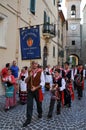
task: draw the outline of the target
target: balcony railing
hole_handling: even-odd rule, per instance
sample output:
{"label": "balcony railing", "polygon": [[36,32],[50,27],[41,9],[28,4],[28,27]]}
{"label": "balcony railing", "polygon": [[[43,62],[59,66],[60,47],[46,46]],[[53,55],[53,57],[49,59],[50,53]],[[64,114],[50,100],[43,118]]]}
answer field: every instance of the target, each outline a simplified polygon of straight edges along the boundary
{"label": "balcony railing", "polygon": [[42,33],[43,31],[43,36],[50,37],[50,38],[55,37],[56,33],[56,29],[55,24],[51,24],[47,23],[43,25],[43,29]]}

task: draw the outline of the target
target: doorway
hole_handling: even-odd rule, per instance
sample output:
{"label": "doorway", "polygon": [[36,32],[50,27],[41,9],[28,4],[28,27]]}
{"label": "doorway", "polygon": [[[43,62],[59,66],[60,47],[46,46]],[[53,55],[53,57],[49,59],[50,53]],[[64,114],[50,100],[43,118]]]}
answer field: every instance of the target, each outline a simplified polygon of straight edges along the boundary
{"label": "doorway", "polygon": [[44,69],[47,65],[47,61],[48,51],[47,46],[44,46],[43,51],[43,67]]}
{"label": "doorway", "polygon": [[68,59],[68,60],[72,67],[73,66],[78,65],[79,61],[79,57],[76,55],[73,54],[69,56]]}

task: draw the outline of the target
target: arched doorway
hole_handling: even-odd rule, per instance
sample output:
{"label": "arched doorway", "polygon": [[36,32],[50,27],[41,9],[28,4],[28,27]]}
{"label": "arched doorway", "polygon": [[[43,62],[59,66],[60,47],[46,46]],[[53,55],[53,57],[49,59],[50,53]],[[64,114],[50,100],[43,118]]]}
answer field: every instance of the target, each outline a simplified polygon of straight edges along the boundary
{"label": "arched doorway", "polygon": [[44,46],[43,51],[43,67],[44,69],[47,65],[47,61],[48,51],[47,46]]}
{"label": "arched doorway", "polygon": [[76,55],[75,54],[71,54],[68,58],[69,63],[74,66],[77,65],[78,65],[79,61],[79,57]]}

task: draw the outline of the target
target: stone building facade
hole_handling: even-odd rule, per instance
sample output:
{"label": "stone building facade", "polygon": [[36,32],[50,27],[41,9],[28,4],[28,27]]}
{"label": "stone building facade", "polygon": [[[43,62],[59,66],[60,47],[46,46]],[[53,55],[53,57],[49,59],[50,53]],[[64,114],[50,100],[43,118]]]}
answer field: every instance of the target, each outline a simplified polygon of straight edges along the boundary
{"label": "stone building facade", "polygon": [[[19,29],[24,27],[28,27],[38,25],[40,26],[40,37],[41,55],[41,59],[36,60],[42,65],[43,65],[43,49],[45,45],[48,49],[48,51],[47,64],[51,64],[52,67],[55,63],[56,65],[58,60],[57,55],[58,53],[56,47],[57,49],[57,35],[53,35],[53,39],[52,36],[48,33],[50,32],[43,32],[44,17],[44,13],[46,13],[46,20],[50,20],[45,22],[49,22],[49,24],[56,25],[55,27],[57,30],[57,20],[58,16],[57,9],[57,0],[52,1],[46,0],[38,1],[32,0],[35,1],[35,13],[32,13],[30,9],[30,0],[23,1],[19,0],[12,1],[10,0],[4,1],[6,0],[0,0],[0,26],[2,30],[1,29],[0,34],[1,34],[3,30],[3,34],[1,35],[0,36],[0,55],[2,59],[2,56],[4,60],[2,61],[0,69],[4,66],[5,63],[9,61],[10,62],[15,59],[17,60],[19,66],[29,65],[29,61],[22,61],[21,58],[20,42],[20,38]],[[55,57],[53,57],[53,47],[55,47]],[[52,59],[52,61],[48,60],[51,59]],[[6,57],[9,56],[9,58]],[[46,29],[45,31],[47,31]],[[10,54],[11,52],[11,56]]]}
{"label": "stone building facade", "polygon": [[58,10],[60,11],[57,13],[59,13],[58,20],[58,63],[63,66],[63,65],[66,60],[66,53],[65,49],[66,43],[66,37],[67,27],[67,23],[62,10]]}
{"label": "stone building facade", "polygon": [[84,64],[86,68],[86,4],[83,9],[83,18],[82,31],[82,49],[81,54],[83,66]]}
{"label": "stone building facade", "polygon": [[[24,0],[0,0],[0,62],[1,60],[0,67],[0,72],[7,62],[12,63],[13,60],[16,60],[18,65],[20,69],[20,71],[23,66],[30,66],[32,59],[30,60],[22,60],[21,54],[20,35],[20,28],[24,28],[27,27],[29,28],[33,26],[39,25],[40,29],[40,49],[41,55],[40,59],[34,59],[38,61],[39,65],[40,64],[44,67],[49,64],[51,65],[51,67],[57,64],[58,64],[58,22],[58,0]],[[0,85],[0,94],[3,94],[4,91],[2,85]]]}
{"label": "stone building facade", "polygon": [[67,45],[66,47],[67,57],[70,57],[70,59],[73,58],[75,58],[75,62],[77,62],[74,64],[78,64],[81,60],[81,31],[80,20],[81,22],[80,13],[80,8],[81,0],[66,0],[67,14],[68,29],[67,34]]}

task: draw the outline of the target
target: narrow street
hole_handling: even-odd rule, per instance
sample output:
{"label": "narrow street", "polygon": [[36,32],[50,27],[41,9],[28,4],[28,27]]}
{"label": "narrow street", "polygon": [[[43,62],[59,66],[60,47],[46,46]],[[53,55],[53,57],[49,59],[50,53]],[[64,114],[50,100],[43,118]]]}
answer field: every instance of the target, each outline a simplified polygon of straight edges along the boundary
{"label": "narrow street", "polygon": [[86,80],[85,83],[85,87],[84,91],[83,98],[80,100],[77,99],[77,93],[75,90],[75,99],[73,103],[72,101],[72,107],[70,108],[62,108],[61,115],[56,115],[56,112],[54,108],[53,117],[51,119],[47,119],[47,115],[48,111],[50,98],[49,96],[49,92],[46,92],[45,94],[45,98],[43,102],[43,115],[42,119],[38,119],[36,110],[36,106],[34,102],[34,107],[33,116],[31,124],[26,127],[23,128],[22,125],[24,122],[26,118],[26,105],[22,105],[18,104],[15,108],[10,110],[7,112],[4,111],[5,96],[0,97],[0,130],[86,130]]}

